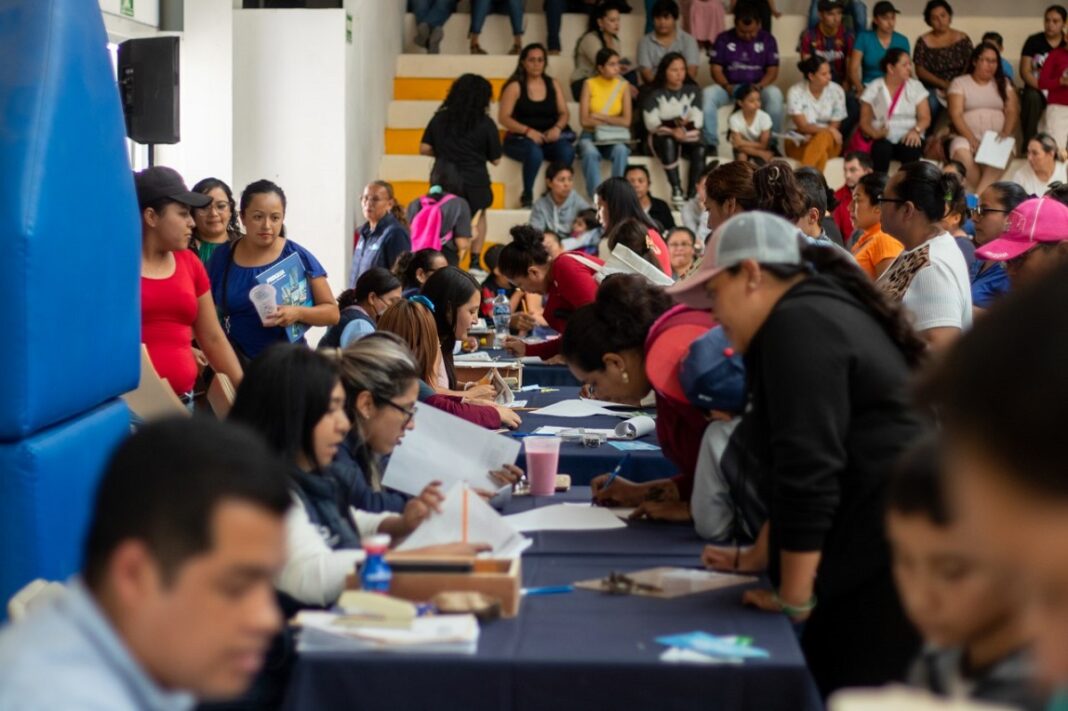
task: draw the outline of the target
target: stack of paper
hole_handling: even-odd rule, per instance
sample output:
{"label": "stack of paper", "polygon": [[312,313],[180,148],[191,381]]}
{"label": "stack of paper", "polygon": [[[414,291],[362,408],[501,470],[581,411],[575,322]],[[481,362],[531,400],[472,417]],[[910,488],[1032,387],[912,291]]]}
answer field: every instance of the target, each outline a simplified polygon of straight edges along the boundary
{"label": "stack of paper", "polygon": [[342,623],[343,616],[331,612],[303,611],[297,620],[302,626],[298,647],[298,652],[339,651],[377,651],[433,653],[461,653],[472,654],[476,652],[479,633],[479,625],[474,615],[447,615],[415,618],[410,629],[370,628],[355,628]]}
{"label": "stack of paper", "polygon": [[629,418],[637,414],[634,410],[626,411],[614,409],[624,407],[617,403],[588,399],[571,399],[560,401],[534,411],[532,414],[559,417],[588,417],[598,415],[608,415],[623,418]]}
{"label": "stack of paper", "polygon": [[500,486],[489,473],[516,461],[521,445],[516,439],[499,435],[436,408],[416,404],[415,429],[409,430],[390,458],[383,479],[383,485],[410,495],[417,495],[433,480],[441,481],[445,489],[458,482],[466,482],[477,488],[495,492]]}
{"label": "stack of paper", "polygon": [[478,495],[463,483],[456,483],[447,491],[439,513],[433,513],[395,550],[404,551],[459,542],[482,543],[491,546],[490,558],[511,558],[519,555],[532,543]]}

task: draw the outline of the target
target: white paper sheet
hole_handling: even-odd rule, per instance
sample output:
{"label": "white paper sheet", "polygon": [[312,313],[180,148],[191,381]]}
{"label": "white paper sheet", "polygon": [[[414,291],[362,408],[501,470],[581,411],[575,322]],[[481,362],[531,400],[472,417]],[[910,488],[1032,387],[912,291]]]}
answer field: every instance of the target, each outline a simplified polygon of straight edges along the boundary
{"label": "white paper sheet", "polygon": [[499,435],[455,416],[427,405],[416,404],[415,428],[408,432],[391,456],[383,478],[383,485],[415,496],[433,480],[441,481],[445,490],[456,482],[465,481],[476,487],[493,491],[499,486],[490,476],[489,472],[515,462],[521,446],[516,439]]}
{"label": "white paper sheet", "polygon": [[615,516],[623,520],[628,520],[637,507],[605,507],[595,506],[591,503],[587,502],[568,502],[563,504],[564,506],[591,508],[597,508],[611,512]]}
{"label": "white paper sheet", "polygon": [[439,513],[433,513],[395,550],[404,551],[464,541],[464,500],[466,496],[467,518],[467,531],[466,540],[471,543],[484,543],[492,547],[490,556],[494,558],[509,558],[519,556],[533,541],[526,538],[509,522],[498,513],[476,493],[462,483],[456,483],[447,491]]}
{"label": "white paper sheet", "polygon": [[547,362],[538,356],[524,356],[519,359],[522,364],[527,365],[542,365]]}
{"label": "white paper sheet", "polygon": [[508,516],[504,519],[522,532],[556,530],[607,530],[625,528],[626,524],[612,512],[606,509],[587,505],[577,506],[564,504],[536,508],[528,511]]}
{"label": "white paper sheet", "polygon": [[532,414],[559,417],[587,417],[597,415],[608,415],[623,418],[628,418],[634,415],[633,411],[628,412],[606,409],[610,407],[619,407],[618,403],[588,399],[571,399],[560,401],[534,411]]}
{"label": "white paper sheet", "polygon": [[654,285],[669,286],[674,283],[672,278],[656,267],[622,244],[617,244],[606,261],[594,277],[599,283],[612,274],[622,273],[627,274],[636,274],[642,276]]}
{"label": "white paper sheet", "polygon": [[975,156],[975,162],[981,164],[1003,169],[1007,166],[1015,146],[1015,137],[1010,137],[1002,140],[996,132],[988,130],[983,134],[979,148]]}
{"label": "white paper sheet", "polygon": [[475,351],[475,352],[459,354],[454,357],[454,363],[479,363],[492,362],[493,359],[489,353],[485,351]]}

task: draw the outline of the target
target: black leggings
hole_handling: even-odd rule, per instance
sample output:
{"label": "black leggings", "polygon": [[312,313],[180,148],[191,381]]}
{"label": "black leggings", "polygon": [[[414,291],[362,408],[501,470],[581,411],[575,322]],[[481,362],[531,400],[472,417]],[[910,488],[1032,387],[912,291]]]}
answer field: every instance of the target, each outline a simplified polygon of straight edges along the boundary
{"label": "black leggings", "polygon": [[879,139],[872,144],[871,154],[874,172],[887,173],[892,160],[896,160],[903,164],[917,161],[921,159],[923,146],[911,147],[901,143],[894,144],[884,139]]}
{"label": "black leggings", "polygon": [[663,165],[673,192],[678,192],[682,191],[679,167],[680,153],[690,161],[689,176],[686,195],[691,197],[695,192],[697,181],[704,168],[706,148],[700,140],[690,143],[681,143],[671,136],[653,135],[652,140],[653,151]]}

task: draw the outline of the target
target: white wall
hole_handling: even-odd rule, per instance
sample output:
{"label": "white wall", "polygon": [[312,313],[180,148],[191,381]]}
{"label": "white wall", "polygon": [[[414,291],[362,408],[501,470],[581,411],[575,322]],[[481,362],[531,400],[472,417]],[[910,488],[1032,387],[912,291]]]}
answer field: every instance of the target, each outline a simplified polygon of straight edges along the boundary
{"label": "white wall", "polygon": [[[346,9],[353,17],[353,43],[348,45],[349,79],[347,86],[348,122],[347,176],[349,188],[346,193],[347,235],[349,248],[355,226],[364,223],[360,201],[363,186],[378,178],[378,167],[384,151],[384,136],[389,103],[393,97],[393,83],[397,56],[403,49],[403,24],[405,4],[402,0],[347,0]],[[350,265],[346,265],[346,280],[348,271]]]}
{"label": "white wall", "polygon": [[[336,294],[346,287],[354,226],[360,208],[358,195],[367,181],[374,179],[383,150],[385,120],[392,91],[396,55],[400,50],[404,3],[391,0],[348,0],[345,9],[293,10],[233,10],[234,185],[237,190],[253,180],[266,177],[279,183],[288,195],[287,231],[294,240],[311,250],[328,271],[330,284]],[[353,15],[353,43],[345,40],[345,13]]]}
{"label": "white wall", "polygon": [[344,10],[235,10],[233,79],[234,125],[234,184],[237,191],[256,179],[267,178],[281,185],[287,196],[286,232],[295,241],[310,250],[325,267],[335,294],[344,286],[347,253],[346,226],[346,54]]}
{"label": "white wall", "polygon": [[132,38],[153,35],[159,24],[159,0],[134,0],[134,17],[128,17],[121,14],[121,0],[99,0],[99,2],[106,28],[112,41],[121,41]]}
{"label": "white wall", "polygon": [[205,177],[218,177],[237,189],[233,182],[233,94],[234,82],[233,59],[233,13],[226,0],[184,0],[184,29],[181,34],[180,59],[180,124],[181,142],[174,146],[157,146],[157,163],[176,168],[190,185]]}

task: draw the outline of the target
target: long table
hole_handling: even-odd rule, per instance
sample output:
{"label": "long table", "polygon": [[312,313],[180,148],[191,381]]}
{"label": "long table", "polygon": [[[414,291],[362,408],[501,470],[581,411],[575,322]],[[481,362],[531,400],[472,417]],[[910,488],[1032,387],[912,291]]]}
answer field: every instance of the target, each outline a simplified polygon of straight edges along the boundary
{"label": "long table", "polygon": [[[587,485],[595,476],[611,471],[625,454],[608,443],[592,449],[576,442],[562,442],[558,472],[571,475],[573,483],[577,485]],[[633,481],[646,481],[673,476],[679,472],[663,455],[662,450],[650,451],[633,451],[623,476]],[[517,433],[529,433],[542,426],[580,427],[601,429],[614,427],[620,422],[620,418],[604,415],[581,418],[564,418],[539,415],[523,410],[520,414],[522,421]],[[557,388],[550,388],[548,392],[527,391],[516,394],[517,399],[526,400],[528,408],[540,408],[565,399],[578,398],[579,388],[562,386]],[[638,440],[659,446],[655,432]],[[518,465],[525,468],[525,454],[521,453]]]}
{"label": "long table", "polygon": [[[787,618],[742,607],[740,587],[666,600],[629,596],[615,597],[587,591],[523,599],[518,617],[483,624],[476,655],[331,652],[305,653],[298,658],[287,693],[286,709],[502,709],[507,711],[590,709],[703,709],[813,711],[822,707]],[[522,558],[524,586],[555,585],[661,565],[693,566],[697,561],[690,546],[681,546],[682,532],[670,528],[630,525],[627,531],[558,533],[557,545],[534,545]],[[751,636],[755,644],[770,651],[770,658],[737,665],[695,665],[660,662],[662,647],[653,641],[660,635],[694,631]],[[513,500],[510,511],[559,502],[569,496]],[[636,552],[624,555],[618,543],[628,537]],[[588,497],[588,491],[576,490],[570,498]],[[605,537],[612,532],[621,538],[613,544]]]}

